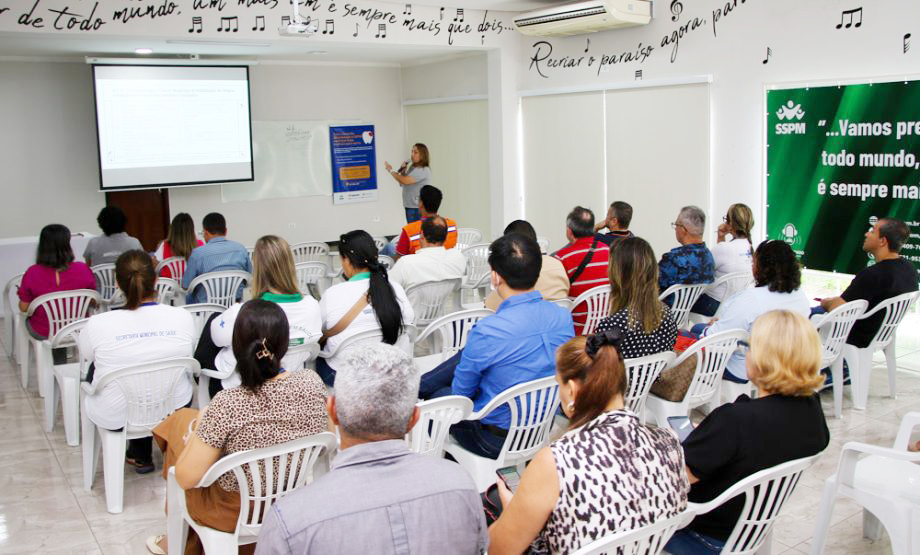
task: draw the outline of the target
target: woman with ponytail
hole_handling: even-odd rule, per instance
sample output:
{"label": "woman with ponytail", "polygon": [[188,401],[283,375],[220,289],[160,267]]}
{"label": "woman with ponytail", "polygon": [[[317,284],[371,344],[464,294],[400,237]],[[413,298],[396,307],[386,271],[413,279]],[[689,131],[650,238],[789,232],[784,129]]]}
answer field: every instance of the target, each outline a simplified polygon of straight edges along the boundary
{"label": "woman with ponytail", "polygon": [[[240,509],[239,485],[232,473],[225,474],[207,489],[195,487],[210,467],[222,457],[239,452],[268,447],[326,431],[327,423],[325,388],[314,372],[287,372],[281,362],[288,350],[290,326],[284,311],[279,304],[261,299],[254,299],[242,305],[233,326],[232,345],[241,386],[219,391],[203,410],[183,409],[173,414],[153,431],[164,454],[164,480],[169,466],[175,465],[177,482],[185,491],[188,512],[195,521],[214,529],[231,532],[235,529]],[[154,536],[147,539],[148,551],[161,555],[166,553],[167,536]],[[185,554],[195,554],[204,552],[196,535],[190,530]]]}
{"label": "woman with ponytail", "polygon": [[[92,382],[117,369],[162,359],[177,357],[190,357],[194,348],[195,328],[192,316],[184,309],[157,303],[154,266],[149,255],[142,250],[131,250],[120,254],[115,263],[115,276],[117,285],[127,300],[123,309],[106,312],[92,316],[80,336],[80,353],[94,361],[86,380]],[[85,398],[85,414],[99,427],[110,430],[119,430],[126,424],[126,402],[118,384],[108,384],[99,394]],[[138,473],[148,473],[154,470],[151,438],[129,440],[126,462],[135,466]],[[190,380],[180,380],[174,391],[170,406],[177,408],[187,405],[193,392]]]}
{"label": "woman with ponytail", "polygon": [[[193,250],[205,243],[195,236],[194,223],[189,213],[181,212],[174,217],[169,227],[167,238],[159,244],[154,254],[154,264],[172,257],[181,257],[187,261]],[[160,276],[175,279],[181,278],[181,276],[175,277],[167,266],[160,271]]]}
{"label": "woman with ponytail", "polygon": [[601,537],[648,525],[685,510],[689,488],[681,447],[671,431],[643,426],[636,414],[623,407],[628,377],[618,348],[623,335],[616,329],[573,338],[557,350],[557,376],[562,410],[571,422],[569,429],[561,438],[539,452],[523,473],[518,489],[512,494],[500,479],[497,484],[504,511],[490,528],[489,554],[521,554],[533,544],[535,551],[558,554],[574,552]]}
{"label": "woman with ponytail", "polygon": [[[717,242],[711,249],[715,265],[714,279],[717,279],[730,273],[743,272],[750,272],[753,254],[751,238],[751,233],[754,223],[753,215],[751,209],[745,204],[738,203],[730,206],[717,230]],[[736,291],[730,291],[726,283],[710,292],[703,294],[693,307],[692,312],[706,316],[714,316],[722,301]]]}
{"label": "woman with ponytail", "polygon": [[350,337],[361,332],[379,330],[383,335],[383,342],[403,348],[408,348],[408,341],[403,332],[404,326],[414,322],[414,312],[403,288],[397,283],[389,282],[386,268],[378,261],[377,250],[372,237],[364,230],[355,230],[340,236],[339,250],[342,261],[343,275],[347,281],[331,287],[324,293],[320,303],[320,310],[322,315],[325,345],[316,365],[316,370],[327,385],[332,386],[335,376],[335,366],[340,363],[341,354],[328,359],[323,357],[336,351],[337,347]]}

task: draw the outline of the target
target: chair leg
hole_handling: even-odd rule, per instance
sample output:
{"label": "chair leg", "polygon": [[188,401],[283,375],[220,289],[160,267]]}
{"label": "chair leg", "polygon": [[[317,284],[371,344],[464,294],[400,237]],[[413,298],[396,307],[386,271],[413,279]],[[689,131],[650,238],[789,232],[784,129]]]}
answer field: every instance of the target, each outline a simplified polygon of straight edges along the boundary
{"label": "chair leg", "polygon": [[883,351],[885,356],[888,370],[890,398],[896,398],[896,373],[897,369],[896,352],[896,339],[894,336]]}
{"label": "chair leg", "polygon": [[86,416],[85,407],[81,418],[83,443],[82,447],[83,459],[84,490],[91,491],[97,468],[99,451],[101,442],[95,424]]}
{"label": "chair leg", "polygon": [[106,431],[101,434],[103,464],[106,504],[108,512],[116,515],[123,511],[124,475],[125,464],[124,457],[127,441],[125,432],[112,432]]}
{"label": "chair leg", "polygon": [[24,332],[20,334],[21,339],[19,353],[20,351],[20,361],[19,359],[21,374],[21,382],[23,389],[28,389],[30,368],[29,369],[30,355],[30,351],[29,347],[31,342]]}
{"label": "chair leg", "polygon": [[44,430],[47,434],[52,432],[56,418],[56,412],[57,406],[61,393],[58,382],[52,376],[51,384],[47,386],[47,390],[44,399]]}
{"label": "chair leg", "polygon": [[842,418],[843,388],[843,356],[838,356],[831,366],[832,384],[834,403],[834,414],[835,418]]}
{"label": "chair leg", "polygon": [[[35,358],[35,365],[38,382],[39,395],[44,398],[48,393],[48,386],[46,377],[44,373],[44,367],[46,363],[45,350],[43,342],[39,341],[31,341]],[[50,362],[50,351],[47,358]]]}
{"label": "chair leg", "polygon": [[167,529],[168,553],[183,553],[187,541],[189,526],[185,519],[186,508],[184,496],[185,492],[178,485],[175,478],[175,471],[171,470],[167,477]]}
{"label": "chair leg", "polygon": [[78,446],[80,443],[80,428],[79,397],[80,385],[78,380],[71,377],[63,377],[60,386],[62,412],[64,423],[66,441],[69,446]]}
{"label": "chair leg", "polygon": [[210,377],[203,374],[200,374],[198,378],[197,404],[199,410],[205,407],[210,401],[209,385]]}
{"label": "chair leg", "polygon": [[850,370],[851,382],[854,373],[859,375],[858,383],[855,388],[854,407],[859,410],[865,410],[867,405],[873,364],[871,352],[867,349],[857,349],[857,357],[856,371]]}
{"label": "chair leg", "polygon": [[878,541],[881,537],[883,526],[879,519],[867,509],[863,509],[863,537],[864,537],[873,541]]}
{"label": "chair leg", "polygon": [[825,486],[822,495],[821,502],[815,526],[811,547],[811,555],[821,555],[823,552],[831,516],[836,495],[836,476],[831,476],[825,482]]}

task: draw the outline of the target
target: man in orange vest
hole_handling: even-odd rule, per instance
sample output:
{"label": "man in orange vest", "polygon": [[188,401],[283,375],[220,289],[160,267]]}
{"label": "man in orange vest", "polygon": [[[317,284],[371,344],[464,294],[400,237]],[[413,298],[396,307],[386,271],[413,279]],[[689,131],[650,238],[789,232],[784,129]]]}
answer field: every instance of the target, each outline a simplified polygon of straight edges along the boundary
{"label": "man in orange vest", "polygon": [[[443,195],[439,189],[430,185],[426,185],[421,188],[418,205],[421,215],[421,219],[404,226],[396,246],[394,258],[413,254],[420,248],[421,230],[422,221],[430,217],[438,217],[437,213],[442,201]],[[455,221],[445,217],[447,228],[447,237],[443,245],[447,249],[453,248],[457,241],[457,225]]]}

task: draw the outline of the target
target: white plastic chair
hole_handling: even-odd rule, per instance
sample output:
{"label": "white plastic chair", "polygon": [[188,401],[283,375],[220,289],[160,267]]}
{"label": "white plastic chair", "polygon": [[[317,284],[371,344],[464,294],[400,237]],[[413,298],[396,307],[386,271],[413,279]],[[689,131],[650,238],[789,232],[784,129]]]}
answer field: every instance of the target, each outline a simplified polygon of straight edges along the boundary
{"label": "white plastic chair", "polygon": [[[77,361],[72,363],[54,364],[52,369],[53,377],[49,385],[44,398],[44,430],[48,433],[52,433],[56,417],[57,402],[60,398],[66,441],[69,446],[79,446],[80,422],[80,383],[88,368],[88,362],[77,348]],[[50,340],[52,348],[77,347],[80,333],[88,322],[88,317],[71,323],[60,329]]]}
{"label": "white plastic chair", "polygon": [[[90,492],[95,477],[100,446],[103,453],[103,469],[107,511],[114,514],[121,513],[123,509],[124,469],[125,465],[124,456],[128,440],[151,436],[154,428],[175,410],[172,404],[173,392],[181,380],[191,380],[191,375],[201,370],[198,363],[194,358],[180,357],[139,364],[109,372],[92,383],[82,382],[83,397],[82,404],[83,466],[84,488]],[[87,397],[99,394],[109,384],[119,388],[126,401],[126,422],[121,431],[111,431],[97,427],[87,416],[85,405]]]}
{"label": "white plastic chair", "polygon": [[721,378],[727,365],[739,342],[748,339],[748,333],[744,330],[738,329],[720,332],[703,338],[692,345],[673,361],[669,368],[677,367],[692,356],[696,355],[696,365],[693,377],[684,398],[677,402],[668,401],[652,393],[648,395],[645,405],[659,427],[668,426],[667,418],[671,416],[688,416],[693,408],[708,404],[718,397]]}
{"label": "white plastic chair", "polygon": [[109,263],[91,266],[91,270],[96,280],[96,289],[100,294],[105,307],[116,307],[123,303],[123,297],[120,301],[116,296],[118,289],[115,277],[115,263]]}
{"label": "white plastic chair", "polygon": [[384,248],[389,242],[385,237],[381,236],[374,236],[373,239],[376,248],[378,252]]}
{"label": "white plastic chair", "polygon": [[169,279],[175,280],[176,282],[181,283],[185,272],[187,262],[185,258],[181,257],[172,257],[164,259],[157,264],[155,271],[157,276],[160,276],[164,268],[168,269],[170,273]]}
{"label": "white plastic chair", "polygon": [[394,267],[395,263],[392,257],[385,255],[378,255],[378,262],[385,267],[388,271]]}
{"label": "white plastic chair", "polygon": [[704,503],[688,503],[687,511],[697,515],[708,513],[736,497],[744,495],[744,505],[739,518],[721,553],[726,554],[748,555],[760,552],[770,554],[772,526],[784,504],[792,494],[803,472],[807,469],[820,457],[820,453],[815,455],[790,461],[759,471],[737,482],[711,501]]}
{"label": "white plastic chair", "polygon": [[222,305],[213,303],[196,303],[194,304],[184,305],[181,307],[191,313],[196,327],[196,337],[200,337],[205,326],[209,318],[214,314],[218,314],[224,312],[227,308]]}
{"label": "white plastic chair", "polygon": [[[724,301],[736,293],[753,286],[754,284],[754,279],[751,271],[742,271],[725,274],[709,284],[702,293],[714,298],[714,292],[721,291],[720,296]],[[691,312],[689,315],[689,322],[693,323],[702,322],[707,322],[713,317],[696,314]]]}
{"label": "white plastic chair", "polygon": [[668,518],[662,518],[651,524],[637,529],[627,530],[602,537],[572,553],[572,555],[595,555],[610,554],[625,555],[656,554],[661,552],[674,533],[682,524],[687,517],[686,513],[682,512]]}
{"label": "white plastic chair", "polygon": [[850,498],[863,507],[863,536],[875,540],[880,539],[882,525],[888,531],[893,555],[911,555],[920,552],[920,464],[920,453],[907,451],[912,430],[920,423],[920,412],[909,412],[903,417],[894,445],[890,448],[856,442],[848,442],[843,446],[837,472],[827,478],[812,540],[811,555],[820,555],[823,551],[834,502],[837,496]]}
{"label": "white plastic chair", "polygon": [[179,282],[173,279],[168,278],[158,277],[155,282],[155,288],[157,295],[157,302],[161,304],[170,304],[171,301],[181,289]]}
{"label": "white plastic chair", "polygon": [[457,241],[455,247],[462,251],[469,247],[481,242],[483,237],[482,232],[474,228],[457,228]]}
{"label": "white plastic chair", "polygon": [[467,258],[467,264],[464,283],[468,285],[478,283],[484,275],[489,275],[491,268],[488,262],[490,244],[486,243],[481,243],[462,248],[462,254]]}
{"label": "white plastic chair", "polygon": [[875,351],[882,350],[885,356],[888,372],[890,396],[896,399],[896,336],[897,328],[906,314],[910,306],[917,296],[919,292],[910,292],[887,299],[862,315],[861,319],[866,319],[880,312],[885,313],[882,324],[867,348],[859,348],[845,343],[842,357],[847,361],[851,380],[854,409],[864,410],[867,404],[872,366],[872,356]]}
{"label": "white plastic chair", "polygon": [[20,273],[9,280],[6,284],[3,291],[3,304],[4,338],[8,337],[7,348],[7,353],[11,355],[14,360],[18,357],[20,338],[20,321],[22,313],[19,309],[19,302],[18,291],[24,274]]}
{"label": "white plastic chair", "polygon": [[479,280],[475,282],[468,282],[465,277],[463,282],[460,287],[459,301],[461,309],[479,309],[484,308],[484,301],[488,294],[491,281],[491,273],[487,272],[481,276]]}
{"label": "white plastic chair", "polygon": [[290,247],[294,258],[295,263],[308,262],[323,262],[328,264],[329,260],[329,246],[325,242],[317,241],[309,241],[295,244]]}
{"label": "white plastic chair", "polygon": [[461,278],[433,281],[416,284],[406,289],[406,295],[412,305],[415,317],[415,325],[426,326],[442,316],[446,306],[451,303],[461,283]]}
{"label": "white plastic chair", "polygon": [[445,443],[449,435],[450,426],[467,418],[473,410],[473,403],[468,397],[451,395],[417,403],[419,414],[418,421],[406,437],[410,450],[416,453],[433,456],[439,458],[443,457]]}
{"label": "white plastic chair", "polygon": [[673,295],[675,299],[671,305],[671,312],[678,329],[686,326],[691,308],[710,284],[692,284],[686,285],[680,284],[676,284],[669,287],[659,295],[659,300],[663,301]]}
{"label": "white plastic chair", "polygon": [[571,312],[574,307],[573,300],[566,298],[559,299],[548,301],[557,305],[570,312]]}
{"label": "white plastic chair", "polygon": [[482,308],[461,311],[443,316],[430,323],[421,333],[415,341],[417,345],[430,338],[432,343],[432,354],[414,358],[414,362],[422,374],[434,369],[437,365],[454,355],[465,346],[470,331],[476,322],[495,313],[491,310]]}
{"label": "white plastic chair", "polygon": [[589,335],[594,333],[600,321],[609,315],[610,308],[610,297],[611,289],[609,285],[602,285],[587,290],[571,301],[571,312],[580,311],[583,304],[586,314],[585,323],[581,335]]}
{"label": "white plastic chair", "polygon": [[223,473],[231,472],[236,479],[240,492],[240,513],[234,532],[222,532],[197,523],[190,516],[187,509],[185,493],[179,486],[175,477],[175,467],[170,468],[167,479],[167,503],[169,508],[167,522],[168,553],[183,553],[190,525],[201,540],[205,553],[226,554],[238,552],[238,546],[252,544],[257,541],[263,516],[268,514],[273,503],[294,491],[307,485],[326,472],[330,455],[336,449],[336,436],[329,431],[314,435],[265,448],[235,453],[225,456],[211,466],[196,486],[200,488],[210,487]]}
{"label": "white plastic chair", "polygon": [[194,278],[189,285],[188,292],[194,292],[199,285],[204,289],[206,296],[206,303],[220,304],[228,309],[236,300],[238,291],[243,283],[250,284],[253,277],[247,272],[236,270],[205,273]]}
{"label": "white plastic chair", "polygon": [[299,288],[301,293],[312,296],[319,301],[323,291],[323,287],[330,272],[330,268],[326,262],[310,261],[295,264],[295,271]]}
{"label": "white plastic chair", "polygon": [[[98,292],[86,289],[50,293],[34,299],[30,304],[26,316],[22,321],[25,328],[25,320],[30,318],[40,306],[47,317],[49,324],[48,338],[52,337],[65,326],[75,321],[88,317],[93,303],[99,304],[102,300]],[[51,343],[50,339],[39,340],[32,337],[24,328],[22,332],[28,337],[27,347],[22,351],[20,361],[22,386],[27,389],[29,378],[29,345],[35,353],[35,357],[40,395],[43,397],[47,395],[53,379]]]}
{"label": "white plastic chair", "polygon": [[822,343],[822,359],[820,368],[831,368],[835,418],[842,417],[843,388],[843,350],[847,338],[854,324],[864,313],[869,303],[865,300],[857,300],[841,305],[822,317],[817,317],[813,320]]}
{"label": "white plastic chair", "polygon": [[661,353],[624,360],[627,378],[627,391],[624,399],[625,407],[639,416],[640,422],[645,421],[645,405],[651,386],[663,370],[667,367],[673,365],[675,358],[675,353],[671,351],[666,351]]}
{"label": "white plastic chair", "polygon": [[523,465],[533,457],[549,440],[549,433],[559,402],[558,387],[554,375],[521,384],[510,388],[494,398],[481,410],[471,414],[467,420],[480,420],[501,406],[507,405],[510,410],[510,426],[502,448],[497,458],[492,459],[476,455],[463,448],[451,438],[445,443],[445,449],[472,477],[479,492],[483,492],[496,481],[495,470],[516,464],[523,471]]}

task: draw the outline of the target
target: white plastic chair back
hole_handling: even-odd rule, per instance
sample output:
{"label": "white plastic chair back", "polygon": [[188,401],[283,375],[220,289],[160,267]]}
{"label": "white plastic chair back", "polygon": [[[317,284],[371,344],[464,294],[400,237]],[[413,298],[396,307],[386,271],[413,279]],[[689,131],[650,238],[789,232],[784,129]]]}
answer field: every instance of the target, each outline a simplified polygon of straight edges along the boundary
{"label": "white plastic chair back", "polygon": [[327,262],[310,261],[295,264],[295,270],[299,289],[301,293],[311,295],[318,299],[320,294],[319,288],[330,272]]}
{"label": "white plastic chair back", "polygon": [[383,333],[379,330],[368,330],[351,336],[346,339],[332,352],[325,356],[325,358],[332,358],[339,353],[352,346],[365,343],[379,343],[383,341]]}
{"label": "white plastic chair back", "polygon": [[428,282],[413,285],[406,290],[406,294],[413,308],[416,325],[428,325],[442,315],[446,304],[450,302],[461,283],[460,278]]}
{"label": "white plastic chair back", "polygon": [[462,251],[469,247],[481,242],[483,237],[480,230],[473,228],[457,228],[457,241],[455,247]]}
{"label": "white plastic chair back", "polygon": [[738,496],[744,495],[744,505],[739,518],[721,553],[726,554],[748,555],[756,553],[769,538],[773,524],[784,504],[793,492],[803,472],[817,460],[819,454],[791,461],[757,472],[738,482],[726,490],[712,501],[702,504],[689,503],[687,510],[699,514],[705,514]]}
{"label": "white plastic chair back", "polygon": [[630,555],[660,554],[676,530],[682,526],[686,517],[685,513],[681,512],[669,518],[662,518],[652,524],[636,529],[628,530],[603,537],[573,552],[572,555],[598,555],[607,554]]}
{"label": "white plastic chair back", "polygon": [[92,265],[91,270],[96,280],[96,290],[100,293],[103,300],[108,302],[112,300],[118,288],[115,279],[115,263]]}
{"label": "white plastic chair back", "polygon": [[610,307],[610,297],[611,289],[609,285],[602,285],[587,290],[571,301],[571,312],[581,311],[581,306],[585,305],[586,317],[582,335],[586,335],[593,334],[601,320],[609,315]]}
{"label": "white plastic chair back", "polygon": [[548,301],[561,307],[567,311],[571,312],[574,306],[572,300],[567,298],[562,298],[564,299],[559,299]]}
{"label": "white plastic chair back", "polygon": [[[44,428],[47,433],[53,431],[56,415],[58,396],[62,407],[66,443],[71,446],[79,446],[79,428],[80,380],[85,376],[89,363],[85,356],[77,348],[77,361],[73,363],[53,364],[52,377],[48,385],[52,390],[45,395],[44,402]],[[50,345],[51,349],[74,346],[78,345],[80,334],[90,319],[84,318],[66,325],[50,338]]]}
{"label": "white plastic chair back", "polygon": [[626,408],[640,416],[640,421],[644,421],[645,402],[652,385],[662,370],[672,364],[675,359],[675,354],[670,351],[666,352],[625,360],[627,379],[627,392],[624,400]]}
{"label": "white plastic chair back", "polygon": [[155,282],[155,288],[157,295],[157,302],[161,304],[169,304],[169,302],[180,288],[180,284],[176,280],[168,278],[158,277]]}
{"label": "white plastic chair back", "polygon": [[395,263],[392,257],[385,255],[378,255],[378,262],[385,267],[388,271],[394,267]]}
{"label": "white plastic chair back", "polygon": [[[315,342],[311,343],[305,343],[289,347],[282,361],[282,365],[286,371],[298,371],[303,370],[306,362],[315,360],[320,350],[319,344]],[[290,361],[300,361],[300,365],[294,364]]]}
{"label": "white plastic chair back", "polygon": [[872,352],[883,349],[894,339],[897,328],[905,316],[912,302],[916,299],[918,292],[910,292],[887,299],[881,302],[872,309],[864,314],[860,319],[864,319],[877,312],[885,311],[885,315],[881,326],[870,344],[868,348]]}
{"label": "white plastic chair back", "polygon": [[378,252],[386,246],[389,242],[385,237],[379,236],[374,236],[373,239],[376,248]]}
{"label": "white plastic chair back", "polygon": [[290,247],[294,258],[295,263],[308,262],[320,262],[329,263],[329,246],[325,242],[315,241],[309,241],[295,244]]}
{"label": "white plastic chair back", "polygon": [[466,247],[462,249],[462,254],[466,257],[467,261],[465,280],[467,284],[479,283],[483,276],[489,275],[491,269],[488,263],[488,258],[490,245],[486,243],[482,243]]}
{"label": "white plastic chair back", "polygon": [[21,273],[12,277],[5,285],[3,292],[3,301],[4,341],[7,348],[7,353],[13,354],[16,337],[16,328],[15,324],[20,313],[18,306],[19,301],[18,292],[24,274]]}
{"label": "white plastic chair back", "polygon": [[410,450],[416,453],[434,456],[439,458],[443,456],[444,446],[449,434],[450,426],[467,418],[473,410],[473,402],[465,396],[451,395],[417,403],[419,411],[419,419],[413,428],[406,437]]}
{"label": "white plastic chair back", "polygon": [[170,274],[169,279],[173,279],[180,284],[185,272],[187,262],[185,258],[181,257],[170,257],[158,263],[155,270],[157,276],[160,276],[162,271],[164,268],[168,269]]}
{"label": "white plastic chair back", "polygon": [[75,321],[88,317],[93,302],[101,303],[102,299],[100,294],[96,291],[85,289],[61,291],[43,295],[33,300],[30,304],[27,313],[27,317],[31,317],[39,307],[43,308],[49,323],[49,330],[48,337],[52,337],[65,326]]}
{"label": "white plastic chair back", "polygon": [[251,283],[253,277],[247,272],[236,270],[204,273],[198,276],[189,284],[188,291],[193,292],[199,285],[204,289],[206,296],[206,303],[220,304],[226,308],[230,307],[236,300],[240,286],[244,283]]}
{"label": "white plastic chair back", "polygon": [[484,416],[503,405],[508,405],[511,414],[510,425],[506,438],[496,462],[501,467],[532,458],[548,441],[550,428],[559,405],[558,385],[554,377],[547,377],[521,384],[508,389],[496,397],[476,414]]}
{"label": "white plastic chair back", "polygon": [[692,284],[686,285],[676,284],[671,286],[659,295],[659,300],[663,301],[673,295],[674,299],[671,305],[671,312],[678,329],[685,326],[689,317],[690,310],[702,294],[710,284]]}
{"label": "white plastic chair back", "polygon": [[864,313],[869,303],[865,300],[856,300],[843,304],[830,312],[817,324],[817,331],[822,343],[822,359],[820,368],[828,368],[841,354],[847,338],[855,323]]}
{"label": "white plastic chair back", "polygon": [[482,319],[495,313],[488,309],[470,309],[446,315],[431,322],[415,340],[418,345],[431,336],[435,341],[433,352],[442,354],[444,360],[452,356],[465,346],[469,334],[475,323]]}
{"label": "white plastic chair back", "polygon": [[537,242],[539,247],[542,254],[547,254],[549,247],[549,240],[544,237],[537,237]]}
{"label": "white plastic chair back", "polygon": [[723,331],[703,338],[692,345],[676,358],[674,363],[675,367],[694,354],[698,355],[695,372],[684,399],[688,403],[688,407],[692,408],[706,404],[718,394],[721,381],[724,371],[732,355],[736,351],[738,342],[746,340],[749,334],[745,330],[738,329]]}
{"label": "white plastic chair back", "polygon": [[191,313],[196,327],[196,338],[200,336],[209,318],[214,314],[222,313],[227,307],[219,304],[211,303],[195,303],[181,306],[181,307]]}
{"label": "white plastic chair back", "polygon": [[709,295],[718,290],[722,291],[721,298],[724,300],[738,292],[754,285],[754,279],[751,271],[741,271],[726,274],[718,278],[706,287],[704,293]]}

